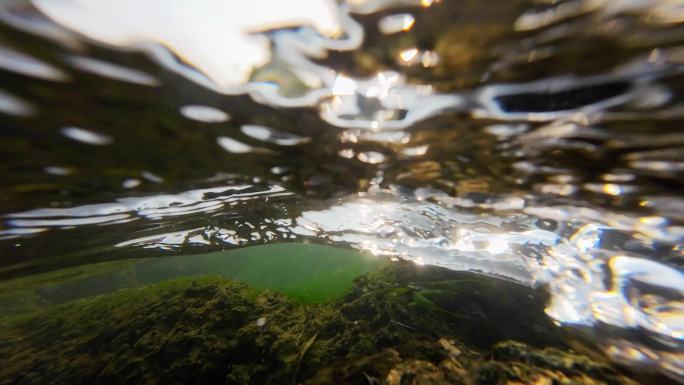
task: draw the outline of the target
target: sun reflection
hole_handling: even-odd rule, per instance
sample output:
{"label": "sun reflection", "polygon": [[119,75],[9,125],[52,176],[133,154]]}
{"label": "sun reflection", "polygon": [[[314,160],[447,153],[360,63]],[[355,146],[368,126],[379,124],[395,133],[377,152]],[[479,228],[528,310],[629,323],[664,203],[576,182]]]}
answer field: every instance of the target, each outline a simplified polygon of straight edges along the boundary
{"label": "sun reflection", "polygon": [[401,61],[405,64],[411,64],[418,55],[418,51],[419,52],[417,48],[412,48],[401,51],[399,54],[399,57]]}
{"label": "sun reflection", "polygon": [[53,81],[62,82],[69,80],[69,76],[59,69],[49,64],[27,55],[4,46],[0,46],[0,68],[17,73],[28,76],[41,79]]}
{"label": "sun reflection", "polygon": [[424,51],[421,58],[421,63],[423,67],[427,68],[435,66],[439,63],[439,56],[436,52],[432,51]]}
{"label": "sun reflection", "polygon": [[378,164],[382,163],[386,160],[386,156],[381,153],[373,151],[369,151],[365,152],[362,152],[357,155],[357,159],[365,163],[374,164]]}
{"label": "sun reflection", "polygon": [[236,154],[241,154],[253,152],[255,148],[251,146],[244,143],[238,141],[229,137],[218,137],[217,140],[218,145],[228,152]]}
{"label": "sun reflection", "polygon": [[407,84],[405,77],[394,71],[385,71],[364,79],[352,78],[341,74],[337,75],[332,87],[332,96],[320,104],[320,115],[327,122],[336,126],[351,129],[363,129],[376,131],[404,129],[419,120],[425,119],[441,111],[461,105],[463,98],[453,95],[442,95],[434,93],[431,86],[415,85]]}
{"label": "sun reflection", "polygon": [[201,105],[184,105],[179,110],[182,116],[189,119],[205,123],[222,123],[230,120],[230,116],[223,111],[213,107]]}
{"label": "sun reflection", "polygon": [[494,240],[490,240],[488,245],[486,249],[488,253],[497,254],[501,254],[509,250],[509,243],[502,239],[492,239]]}
{"label": "sun reflection", "polygon": [[189,3],[183,0],[124,0],[110,1],[88,0],[32,0],[33,4],[43,13],[63,26],[108,45],[126,48],[145,48],[157,58],[170,65],[175,60],[170,57],[162,57],[163,53],[153,45],[166,47],[222,87],[235,87],[247,83],[251,70],[265,64],[270,59],[270,47],[267,37],[254,33],[278,28],[311,25],[322,35],[333,38],[341,34],[342,24],[337,6],[334,0],[262,0],[257,2],[198,0]]}
{"label": "sun reflection", "polygon": [[344,95],[353,95],[357,88],[357,83],[352,79],[341,74],[336,77],[334,84],[332,88],[332,94],[337,96]]}
{"label": "sun reflection", "polygon": [[0,113],[22,117],[27,117],[32,115],[37,111],[30,104],[19,98],[7,92],[0,89]]}
{"label": "sun reflection", "polygon": [[406,14],[400,14],[390,15],[383,18],[379,21],[378,26],[379,30],[384,34],[391,34],[399,32],[405,32],[411,30],[411,29],[415,23],[415,18],[410,14],[404,13]]}
{"label": "sun reflection", "polygon": [[76,127],[64,127],[59,130],[63,135],[69,138],[82,143],[93,145],[102,146],[111,144],[115,141],[112,138],[106,135],[92,131]]}
{"label": "sun reflection", "polygon": [[611,195],[616,196],[620,195],[623,191],[620,185],[609,183],[603,185],[603,191],[607,194]]}
{"label": "sun reflection", "polygon": [[667,219],[660,217],[655,216],[652,216],[648,217],[640,217],[639,220],[642,224],[651,225],[663,225],[668,223]]}
{"label": "sun reflection", "polygon": [[425,68],[433,67],[439,63],[439,56],[436,52],[427,50],[428,51],[422,51],[415,48],[410,48],[401,51],[398,55],[399,62],[403,65],[410,66],[421,64]]}

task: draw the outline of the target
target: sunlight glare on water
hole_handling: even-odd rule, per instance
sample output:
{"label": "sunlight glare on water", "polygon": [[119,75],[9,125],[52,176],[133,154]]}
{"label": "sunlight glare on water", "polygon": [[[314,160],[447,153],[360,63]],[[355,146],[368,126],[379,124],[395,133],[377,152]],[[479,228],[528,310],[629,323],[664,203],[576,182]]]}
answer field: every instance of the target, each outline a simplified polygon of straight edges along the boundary
{"label": "sunlight glare on water", "polygon": [[[162,43],[186,63],[200,71],[219,86],[229,88],[245,84],[252,68],[267,63],[270,53],[267,39],[251,32],[308,24],[313,26],[321,33],[330,36],[340,33],[340,26],[333,1],[298,0],[286,3],[279,1],[259,2],[202,0],[190,4],[184,1],[150,0],[142,2],[134,1],[69,0],[65,1],[37,0],[32,3],[41,11],[60,24],[88,37],[107,44],[124,48],[155,49],[154,45]],[[169,61],[174,59],[160,56],[160,60]],[[133,14],[130,9],[138,9]]]}
{"label": "sunlight glare on water", "polygon": [[0,110],[5,128],[2,153],[4,182],[0,189],[2,276],[9,277],[97,260],[113,259],[123,253],[161,256],[170,251],[215,251],[230,247],[295,240],[344,246],[380,256],[498,277],[549,291],[546,314],[558,325],[588,338],[616,363],[659,372],[681,382],[684,378],[684,189],[684,97],[684,9],[680,1],[518,1],[504,2],[389,0],[198,1],[166,0],[36,0],[7,2],[0,7],[2,25]]}

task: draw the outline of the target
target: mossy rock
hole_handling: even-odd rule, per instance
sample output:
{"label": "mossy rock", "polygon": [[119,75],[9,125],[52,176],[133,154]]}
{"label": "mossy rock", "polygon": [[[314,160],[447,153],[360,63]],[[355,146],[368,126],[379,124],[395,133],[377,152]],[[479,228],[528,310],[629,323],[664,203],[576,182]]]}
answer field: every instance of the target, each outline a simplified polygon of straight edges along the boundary
{"label": "mossy rock", "polygon": [[[105,384],[194,384],[223,383],[233,368],[240,370],[240,365],[250,365],[252,379],[261,383],[280,383],[266,379],[273,373],[279,373],[286,364],[279,359],[298,354],[296,336],[288,333],[305,326],[305,315],[300,306],[285,297],[265,292],[260,293],[242,284],[216,277],[207,277],[199,279],[178,279],[138,289],[127,289],[90,299],[73,302],[24,321],[16,321],[3,335],[0,350],[3,363],[1,383],[70,384],[100,383]],[[260,328],[256,322],[265,314],[266,321]],[[268,357],[269,348],[278,351],[278,356]]]}
{"label": "mossy rock", "polygon": [[244,284],[218,277],[182,278],[144,287],[119,291],[54,307],[40,314],[8,322],[0,333],[0,384],[360,384],[498,384],[634,384],[608,363],[571,352],[543,314],[543,295],[522,286],[490,278],[399,262],[358,278],[349,294],[327,304],[304,304],[277,293],[250,288]]}

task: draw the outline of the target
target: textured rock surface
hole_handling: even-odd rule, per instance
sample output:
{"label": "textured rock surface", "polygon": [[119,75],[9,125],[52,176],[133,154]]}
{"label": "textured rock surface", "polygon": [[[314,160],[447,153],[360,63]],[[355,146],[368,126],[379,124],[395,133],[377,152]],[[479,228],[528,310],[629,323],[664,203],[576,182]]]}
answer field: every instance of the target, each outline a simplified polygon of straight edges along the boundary
{"label": "textured rock surface", "polygon": [[570,352],[543,315],[543,297],[528,289],[502,281],[399,262],[357,279],[354,288],[344,297],[324,305],[304,305],[279,294],[256,290],[230,280],[213,277],[178,279],[137,289],[128,289],[56,307],[36,316],[15,320],[4,325],[0,334],[0,384],[360,384],[622,384],[634,383],[607,364]]}

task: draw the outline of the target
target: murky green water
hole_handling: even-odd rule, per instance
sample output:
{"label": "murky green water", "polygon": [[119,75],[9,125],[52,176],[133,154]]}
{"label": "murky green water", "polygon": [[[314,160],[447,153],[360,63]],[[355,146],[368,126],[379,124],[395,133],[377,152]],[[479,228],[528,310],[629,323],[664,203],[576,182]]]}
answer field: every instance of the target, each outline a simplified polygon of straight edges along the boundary
{"label": "murky green water", "polygon": [[351,289],[353,280],[362,274],[377,270],[385,260],[348,250],[312,244],[278,243],[196,255],[184,255],[145,259],[130,259],[86,265],[10,280],[0,285],[0,305],[3,309],[3,316],[18,316],[46,305],[57,305],[78,299],[112,292],[120,289],[144,286],[179,277],[214,275],[240,281],[256,288],[277,291],[305,303],[321,303],[343,294]]}
{"label": "murky green water", "polygon": [[684,7],[679,0],[438,1],[400,0],[185,1],[179,0],[4,0],[0,5],[0,363],[0,383],[405,384],[661,384],[684,379],[684,200],[683,72],[684,68]]}

